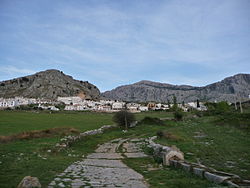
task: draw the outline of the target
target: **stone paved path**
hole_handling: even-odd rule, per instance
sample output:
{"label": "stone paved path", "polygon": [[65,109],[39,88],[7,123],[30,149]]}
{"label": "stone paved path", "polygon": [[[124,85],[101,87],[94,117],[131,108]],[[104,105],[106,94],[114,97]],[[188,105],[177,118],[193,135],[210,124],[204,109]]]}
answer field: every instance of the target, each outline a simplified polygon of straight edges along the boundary
{"label": "stone paved path", "polygon": [[[95,153],[89,154],[83,161],[79,161],[74,163],[67,168],[64,172],[60,174],[49,184],[48,188],[61,187],[71,187],[75,188],[84,187],[100,187],[113,188],[117,187],[130,188],[146,188],[148,187],[144,180],[142,175],[130,168],[120,160],[125,157],[131,158],[142,157],[147,157],[141,150],[140,146],[144,140],[138,139],[133,139],[129,140],[123,139],[116,139],[101,145],[95,150]],[[118,153],[120,147],[121,148],[122,153]]]}

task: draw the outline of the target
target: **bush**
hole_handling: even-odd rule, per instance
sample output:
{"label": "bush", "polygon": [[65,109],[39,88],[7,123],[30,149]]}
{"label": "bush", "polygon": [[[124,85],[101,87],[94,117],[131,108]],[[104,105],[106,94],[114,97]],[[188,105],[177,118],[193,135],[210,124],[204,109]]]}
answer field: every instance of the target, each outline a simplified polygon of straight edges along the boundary
{"label": "bush", "polygon": [[66,105],[63,103],[61,103],[54,106],[60,110],[64,110]]}
{"label": "bush", "polygon": [[208,115],[214,115],[221,114],[219,115],[224,114],[225,114],[231,111],[231,107],[230,106],[227,102],[223,101],[222,102],[214,103],[209,102],[204,105],[206,105],[208,109],[207,111]]}
{"label": "bush", "polygon": [[198,117],[202,117],[203,116],[203,112],[195,109],[192,111],[193,113],[194,114]]}
{"label": "bush", "polygon": [[157,131],[157,133],[156,134],[158,138],[162,138],[164,134],[163,131]]}
{"label": "bush", "polygon": [[178,110],[174,112],[174,117],[177,121],[181,121],[183,118],[183,112],[182,112]]}
{"label": "bush", "polygon": [[170,132],[164,131],[157,131],[157,134],[158,138],[163,138],[174,141],[183,141],[183,138]]}
{"label": "bush", "polygon": [[141,120],[140,123],[140,124],[155,125],[164,125],[164,122],[158,118],[155,118],[146,116],[146,117]]}
{"label": "bush", "polygon": [[134,114],[133,114],[129,112],[124,110],[125,111],[120,111],[116,113],[115,114],[113,117],[113,121],[119,126],[122,128],[126,128],[126,129],[130,127],[133,122],[135,121],[135,117]]}
{"label": "bush", "polygon": [[250,131],[250,113],[244,113],[231,112],[221,115],[218,116],[217,120],[214,121],[218,124],[227,125],[228,125],[236,127],[242,129],[246,131]]}

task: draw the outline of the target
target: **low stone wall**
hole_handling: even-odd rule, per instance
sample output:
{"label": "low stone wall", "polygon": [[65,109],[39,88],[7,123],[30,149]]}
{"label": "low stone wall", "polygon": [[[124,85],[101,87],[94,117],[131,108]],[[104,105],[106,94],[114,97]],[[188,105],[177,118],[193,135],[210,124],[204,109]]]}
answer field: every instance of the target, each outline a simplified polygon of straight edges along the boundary
{"label": "low stone wall", "polygon": [[57,150],[61,150],[62,149],[70,146],[74,143],[78,141],[87,136],[95,135],[104,133],[104,131],[112,128],[113,128],[117,127],[113,125],[105,125],[103,126],[98,129],[97,129],[86,131],[75,136],[72,135],[66,136],[60,139],[60,142],[55,145],[55,147]]}
{"label": "low stone wall", "polygon": [[229,173],[218,171],[212,168],[209,168],[203,165],[195,163],[191,163],[186,161],[184,161],[184,155],[179,149],[174,146],[170,147],[157,144],[153,141],[158,137],[156,136],[155,136],[148,139],[148,147],[152,148],[154,152],[154,156],[161,158],[162,158],[163,162],[164,165],[171,166],[182,169],[186,171],[194,174],[202,178],[206,178],[208,180],[219,184],[223,184],[227,185],[231,187],[240,188],[238,187],[250,188],[250,181],[248,180],[244,180],[237,175]]}

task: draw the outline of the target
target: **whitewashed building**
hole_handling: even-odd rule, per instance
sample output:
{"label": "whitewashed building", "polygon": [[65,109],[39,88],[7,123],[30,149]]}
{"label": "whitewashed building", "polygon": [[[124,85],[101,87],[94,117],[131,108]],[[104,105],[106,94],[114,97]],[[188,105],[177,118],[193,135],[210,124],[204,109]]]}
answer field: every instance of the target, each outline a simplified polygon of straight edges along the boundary
{"label": "whitewashed building", "polygon": [[77,96],[74,96],[70,97],[59,97],[58,96],[57,101],[65,103],[67,105],[72,105],[79,104],[83,102],[82,98],[81,98]]}
{"label": "whitewashed building", "polygon": [[148,111],[150,109],[146,106],[140,106],[139,109],[141,111]]}
{"label": "whitewashed building", "polygon": [[124,102],[116,102],[112,104],[112,109],[115,110],[122,110],[124,106]]}

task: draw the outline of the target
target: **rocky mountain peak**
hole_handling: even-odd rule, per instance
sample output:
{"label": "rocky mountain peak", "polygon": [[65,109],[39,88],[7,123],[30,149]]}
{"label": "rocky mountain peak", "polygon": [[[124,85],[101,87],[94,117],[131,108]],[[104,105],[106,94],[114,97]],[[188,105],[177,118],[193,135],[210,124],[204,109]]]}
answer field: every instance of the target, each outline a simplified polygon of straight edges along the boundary
{"label": "rocky mountain peak", "polygon": [[71,96],[75,96],[80,94],[85,96],[87,100],[88,99],[99,99],[100,95],[99,89],[95,86],[87,81],[81,81],[73,79],[72,77],[63,73],[62,71],[54,69],[50,69],[48,70],[39,72],[35,74],[10,80],[0,82],[0,97],[8,98],[11,97],[20,96],[34,98],[40,98],[55,99],[60,96],[62,97]]}

